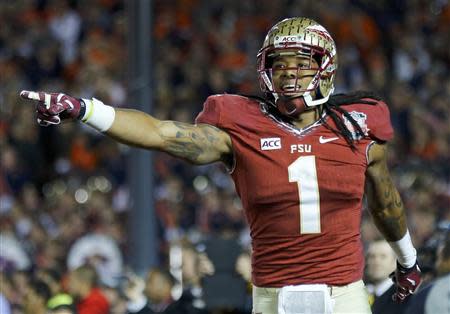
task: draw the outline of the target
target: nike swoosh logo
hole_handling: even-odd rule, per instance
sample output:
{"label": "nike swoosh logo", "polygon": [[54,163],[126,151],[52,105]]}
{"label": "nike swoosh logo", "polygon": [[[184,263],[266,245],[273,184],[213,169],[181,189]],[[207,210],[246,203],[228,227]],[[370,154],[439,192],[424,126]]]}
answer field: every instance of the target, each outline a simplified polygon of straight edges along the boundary
{"label": "nike swoosh logo", "polygon": [[322,136],[320,136],[319,141],[320,144],[322,144],[337,140],[339,139],[338,137],[326,138],[325,138]]}

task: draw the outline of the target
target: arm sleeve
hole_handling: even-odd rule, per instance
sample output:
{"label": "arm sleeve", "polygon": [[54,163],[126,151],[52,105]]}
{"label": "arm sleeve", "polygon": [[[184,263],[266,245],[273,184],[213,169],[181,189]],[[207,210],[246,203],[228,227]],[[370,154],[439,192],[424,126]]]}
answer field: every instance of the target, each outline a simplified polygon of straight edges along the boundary
{"label": "arm sleeve", "polygon": [[374,106],[370,106],[372,107],[368,116],[369,135],[372,139],[385,142],[391,140],[393,137],[394,133],[390,118],[390,113],[387,105],[383,102],[379,102]]}
{"label": "arm sleeve", "polygon": [[214,96],[209,96],[206,100],[203,106],[203,110],[198,114],[195,120],[195,123],[200,124],[200,123],[209,124],[215,126],[219,128],[221,127],[220,114],[220,104],[218,100],[218,97]]}

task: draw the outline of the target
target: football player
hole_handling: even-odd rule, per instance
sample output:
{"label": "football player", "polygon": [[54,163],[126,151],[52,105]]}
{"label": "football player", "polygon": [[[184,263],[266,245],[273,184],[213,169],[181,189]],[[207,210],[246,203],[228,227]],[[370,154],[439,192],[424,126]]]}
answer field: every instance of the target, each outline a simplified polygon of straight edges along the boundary
{"label": "football player", "polygon": [[393,136],[388,107],[381,99],[370,93],[359,92],[333,95],[335,76],[338,64],[336,46],[329,32],[312,19],[296,17],[280,21],[270,29],[257,56],[258,74],[264,97],[254,97],[226,94],[209,96],[194,124],[159,120],[145,113],[134,110],[116,109],[96,99],[78,99],[62,93],[21,91],[21,96],[26,99],[37,101],[37,118],[40,125],[58,124],[62,120],[79,120],[123,143],[149,149],[160,150],[195,164],[204,164],[221,161],[228,167],[244,207],[252,238],[253,312],[266,314],[307,312],[311,311],[323,313],[370,313],[368,298],[362,279],[364,259],[360,233],[360,224],[363,199],[365,194],[375,224],[396,253],[397,267],[394,277],[396,288],[393,298],[400,303],[416,290],[421,280],[414,247],[407,228],[404,206],[390,176],[386,161],[386,144]]}

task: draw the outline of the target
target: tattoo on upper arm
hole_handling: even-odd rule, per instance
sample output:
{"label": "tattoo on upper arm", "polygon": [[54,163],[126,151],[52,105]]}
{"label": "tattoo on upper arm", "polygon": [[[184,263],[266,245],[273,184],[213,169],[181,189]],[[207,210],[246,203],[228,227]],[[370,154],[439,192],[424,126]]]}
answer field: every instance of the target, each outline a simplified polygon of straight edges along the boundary
{"label": "tattoo on upper arm", "polygon": [[173,134],[161,135],[163,140],[164,150],[165,151],[175,156],[183,158],[192,162],[200,162],[202,159],[208,162],[216,161],[213,159],[221,156],[215,156],[216,152],[216,146],[220,143],[219,130],[211,126],[203,125],[200,127],[190,124],[174,121],[163,122],[165,123],[172,124],[169,126],[175,130],[175,137]]}

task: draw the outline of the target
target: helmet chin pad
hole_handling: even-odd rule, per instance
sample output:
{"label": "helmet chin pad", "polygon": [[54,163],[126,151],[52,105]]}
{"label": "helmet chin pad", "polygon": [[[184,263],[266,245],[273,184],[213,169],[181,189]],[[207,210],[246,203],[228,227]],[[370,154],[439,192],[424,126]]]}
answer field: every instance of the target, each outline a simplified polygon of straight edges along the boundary
{"label": "helmet chin pad", "polygon": [[307,106],[305,100],[303,96],[297,96],[299,97],[291,98],[281,97],[276,100],[276,106],[280,113],[290,118],[296,118],[307,109]]}

